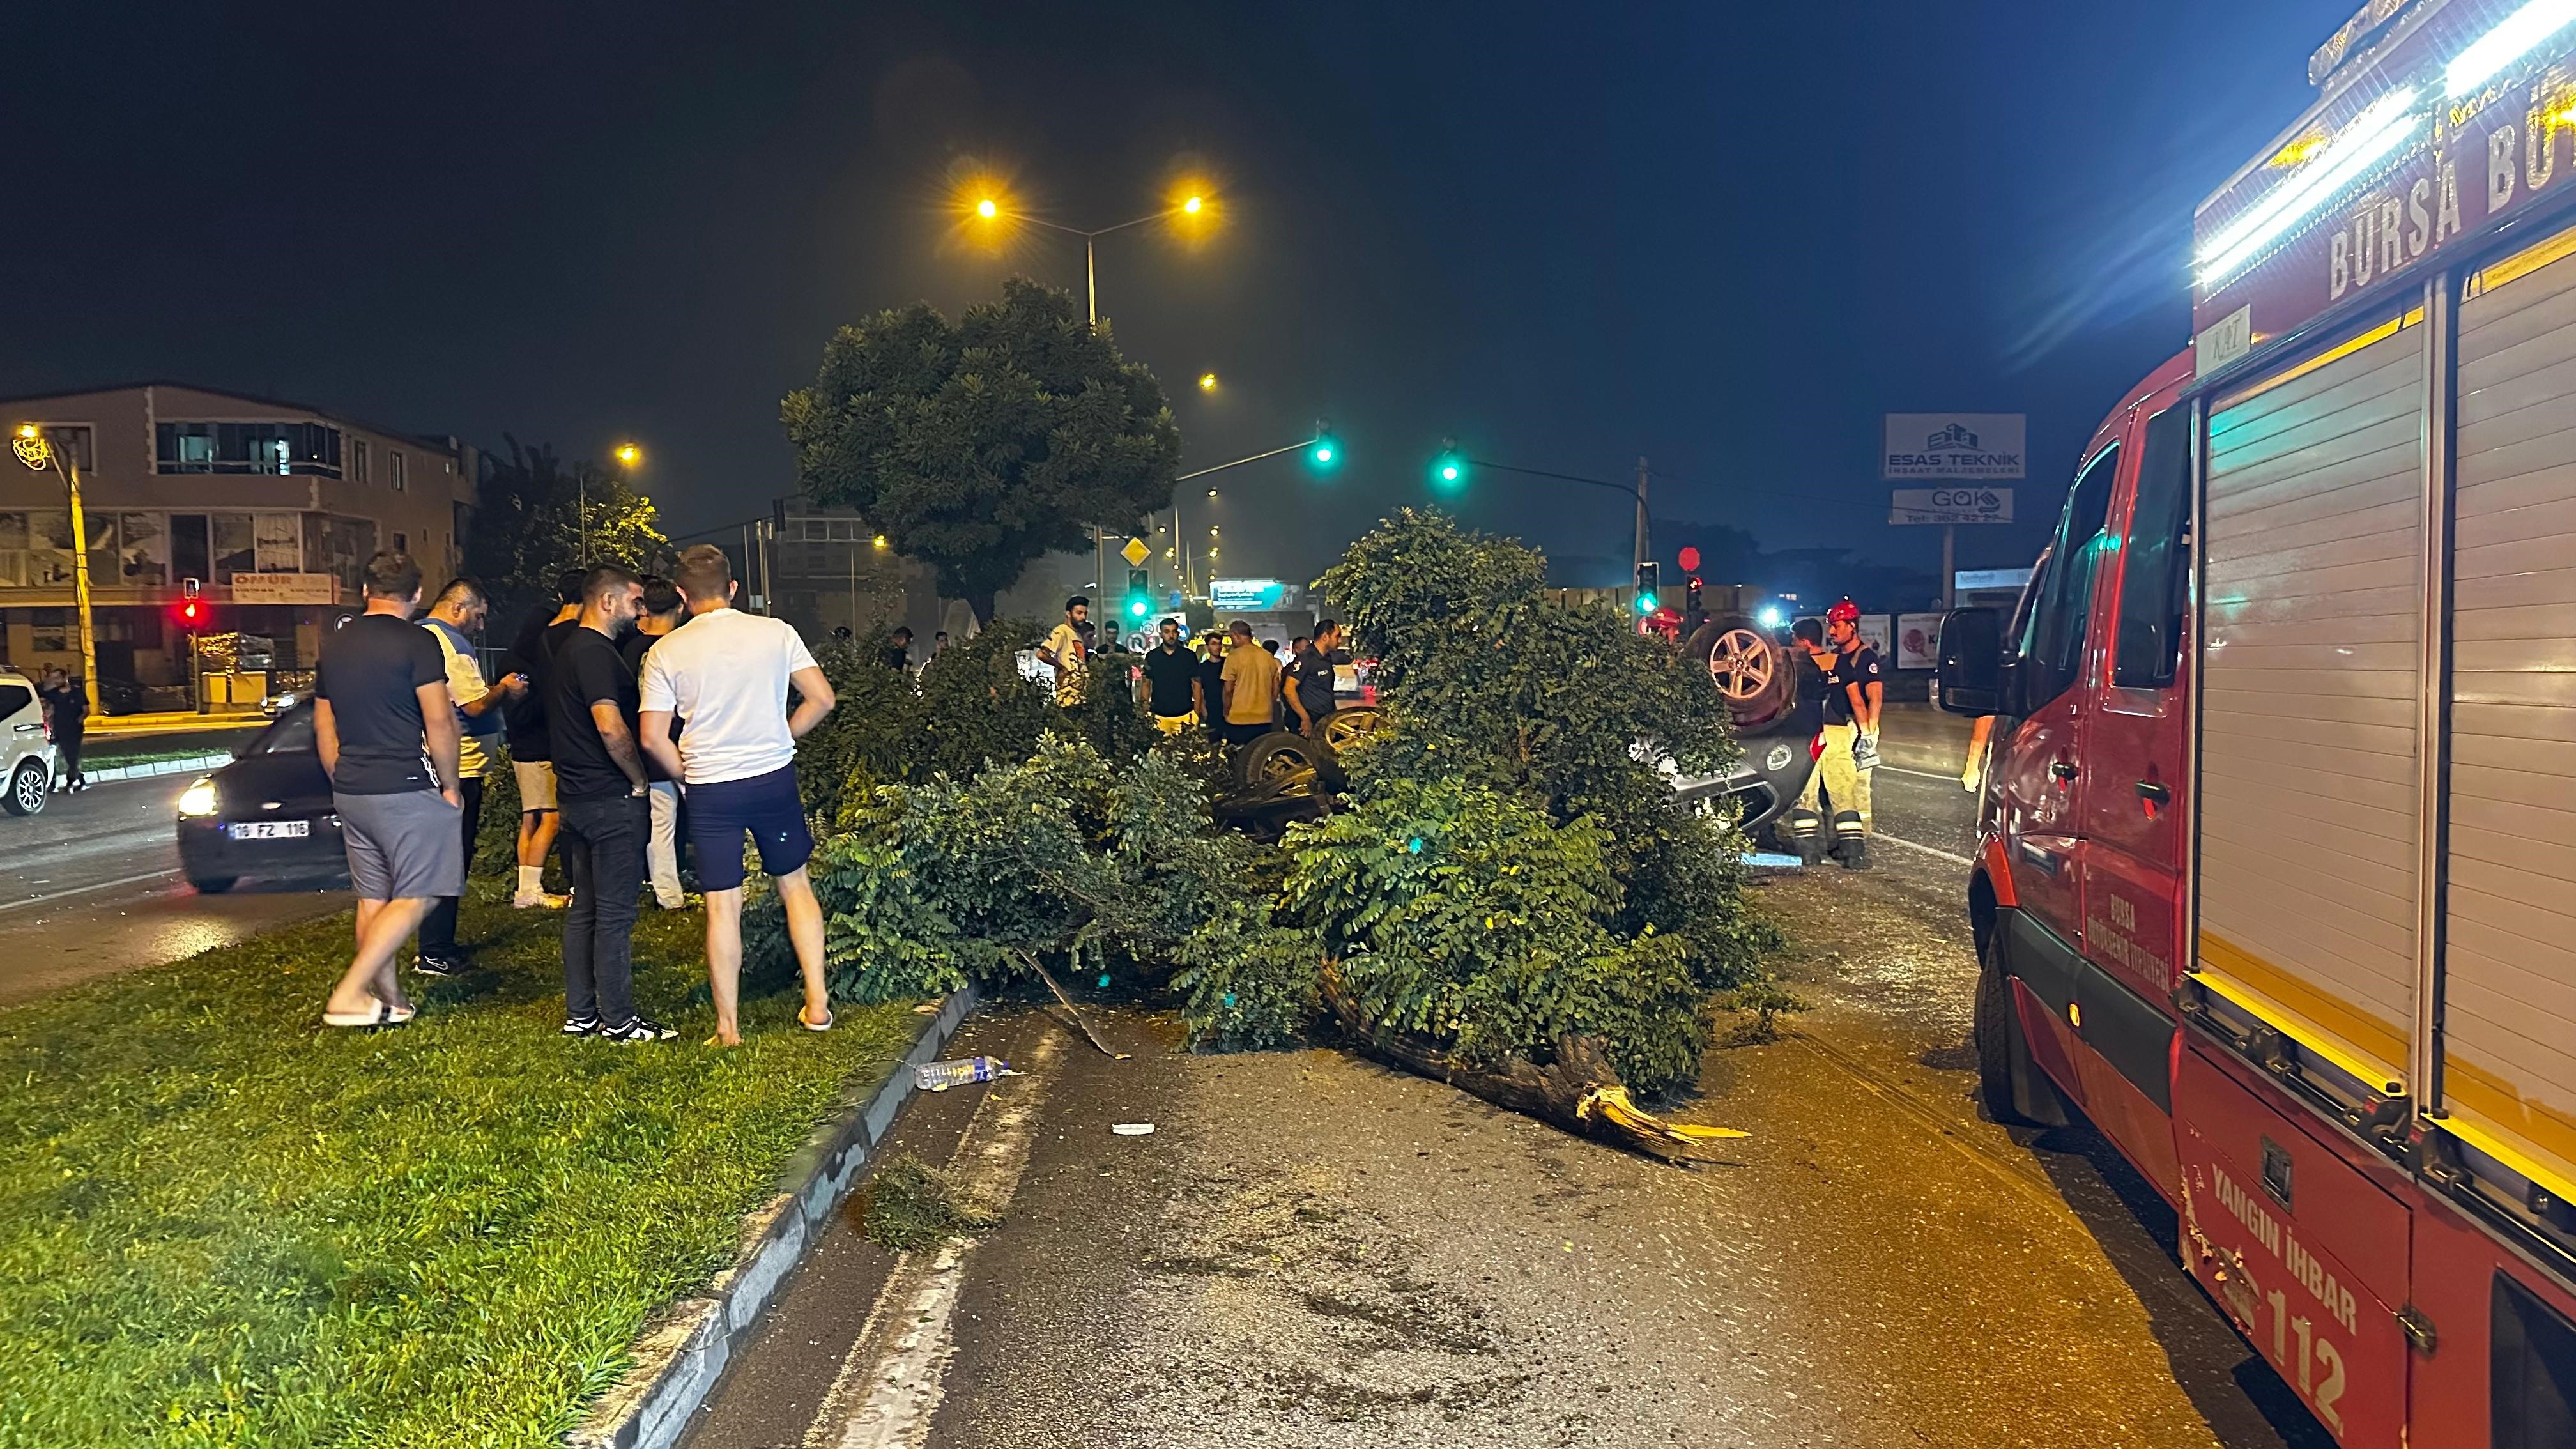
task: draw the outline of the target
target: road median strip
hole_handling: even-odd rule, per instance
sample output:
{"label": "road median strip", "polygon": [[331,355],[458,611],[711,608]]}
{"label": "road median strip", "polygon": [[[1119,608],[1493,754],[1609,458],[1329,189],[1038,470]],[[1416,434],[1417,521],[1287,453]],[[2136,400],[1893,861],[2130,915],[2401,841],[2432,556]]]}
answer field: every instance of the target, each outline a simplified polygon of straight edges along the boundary
{"label": "road median strip", "polygon": [[746,1046],[724,1053],[696,1047],[709,1028],[695,913],[647,913],[637,928],[638,999],[683,1030],[681,1041],[640,1048],[560,1037],[559,914],[508,910],[497,882],[478,882],[464,925],[482,968],[456,981],[417,982],[421,1017],[395,1032],[324,1032],[319,1002],[346,961],[349,915],[288,927],[218,951],[0,1009],[0,1329],[0,1392],[13,1432],[64,1449],[166,1439],[263,1449],[343,1442],[534,1446],[597,1430],[599,1444],[667,1445],[852,1181],[910,1086],[907,1064],[933,1054],[967,1004],[844,1006],[832,1033],[797,1030],[794,992],[755,988],[745,999]]}

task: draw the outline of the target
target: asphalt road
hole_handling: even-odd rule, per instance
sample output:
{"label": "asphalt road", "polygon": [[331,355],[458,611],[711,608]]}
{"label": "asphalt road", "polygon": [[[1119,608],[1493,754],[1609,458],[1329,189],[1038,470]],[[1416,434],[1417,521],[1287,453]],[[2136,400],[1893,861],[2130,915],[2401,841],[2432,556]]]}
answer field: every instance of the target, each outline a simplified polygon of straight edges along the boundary
{"label": "asphalt road", "polygon": [[80,795],[56,795],[45,811],[33,817],[0,819],[0,1006],[92,977],[169,962],[235,942],[279,924],[345,909],[350,902],[345,883],[246,881],[223,896],[200,896],[180,878],[174,836],[175,800],[194,775],[101,784]]}
{"label": "asphalt road", "polygon": [[1781,970],[1810,1006],[1779,1040],[1711,1050],[1698,1096],[1676,1115],[1750,1130],[1725,1162],[1684,1171],[1623,1155],[1334,1049],[1202,1057],[1175,1052],[1170,1021],[1102,1011],[1094,1025],[1131,1059],[1111,1061],[1036,1007],[988,1008],[969,1021],[955,1052],[1004,1055],[1028,1074],[914,1100],[887,1145],[956,1167],[1005,1220],[972,1244],[894,1256],[840,1222],[825,1234],[685,1442],[692,1449],[902,1445],[1044,1446],[1751,1445],[2323,1446],[2330,1443],[2175,1264],[2173,1213],[2089,1131],[2008,1132],[1977,1117],[1966,1040],[1975,965],[1959,908],[1970,801],[1953,778],[1881,777],[1880,817],[1923,848],[1881,847],[1879,871],[1769,872],[1758,889],[1792,940]]}

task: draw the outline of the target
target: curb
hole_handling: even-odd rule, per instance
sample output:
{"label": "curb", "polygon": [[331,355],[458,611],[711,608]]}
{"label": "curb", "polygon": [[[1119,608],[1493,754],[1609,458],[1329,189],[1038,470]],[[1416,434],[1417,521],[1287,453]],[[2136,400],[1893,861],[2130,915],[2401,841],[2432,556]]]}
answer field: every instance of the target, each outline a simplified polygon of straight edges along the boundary
{"label": "curb", "polygon": [[92,784],[193,772],[215,768],[232,763],[236,757],[229,751],[130,765],[110,766],[84,771],[84,778]]}
{"label": "curb", "polygon": [[735,1351],[748,1341],[781,1285],[828,1220],[914,1086],[913,1067],[933,1061],[977,999],[971,985],[950,995],[890,1076],[863,1096],[854,1092],[781,1171],[779,1195],[745,1217],[739,1258],[701,1294],[673,1305],[650,1321],[634,1345],[635,1365],[565,1438],[566,1449],[666,1449],[679,1441],[693,1413],[718,1384]]}

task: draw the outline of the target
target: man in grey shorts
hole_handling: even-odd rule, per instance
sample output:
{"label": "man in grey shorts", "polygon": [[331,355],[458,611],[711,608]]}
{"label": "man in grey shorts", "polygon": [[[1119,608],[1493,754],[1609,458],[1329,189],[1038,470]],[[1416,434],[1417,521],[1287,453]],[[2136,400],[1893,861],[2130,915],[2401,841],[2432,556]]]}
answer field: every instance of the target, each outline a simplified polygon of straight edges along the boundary
{"label": "man in grey shorts", "polygon": [[357,902],[355,957],[325,1005],[324,1024],[341,1028],[399,1025],[415,1015],[396,977],[395,954],[436,900],[464,893],[458,729],[444,658],[433,637],[408,623],[419,604],[422,572],[407,555],[390,551],[373,556],[365,570],[365,612],[335,631],[321,652],[315,683],[315,734],[321,762],[331,779]]}

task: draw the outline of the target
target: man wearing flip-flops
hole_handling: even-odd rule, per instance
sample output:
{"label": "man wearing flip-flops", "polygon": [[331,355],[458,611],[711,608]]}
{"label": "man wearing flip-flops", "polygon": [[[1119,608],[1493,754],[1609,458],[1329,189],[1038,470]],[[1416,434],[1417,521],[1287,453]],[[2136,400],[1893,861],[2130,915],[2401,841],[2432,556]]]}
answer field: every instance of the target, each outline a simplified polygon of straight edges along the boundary
{"label": "man wearing flip-flops", "polygon": [[464,894],[458,726],[442,652],[430,634],[408,622],[419,606],[422,578],[418,565],[402,552],[383,552],[369,560],[364,575],[365,612],[336,630],[321,652],[315,683],[314,724],[319,758],[330,779],[357,901],[355,957],[325,1004],[325,1025],[355,1028],[401,1025],[415,1014],[399,983],[394,957],[436,900]]}
{"label": "man wearing flip-flops", "polygon": [[[706,949],[717,1023],[712,1045],[739,1046],[738,1003],[745,837],[749,835],[780,899],[805,988],[797,1020],[808,1030],[826,1031],[832,1024],[824,978],[824,920],[805,868],[814,848],[794,773],[795,742],[822,721],[836,703],[832,688],[794,628],[783,620],[746,614],[732,607],[735,582],[723,551],[703,544],[683,552],[673,579],[688,601],[689,620],[666,635],[646,654],[640,685],[640,732],[647,754],[682,785],[707,916]],[[681,723],[676,744],[670,729],[675,718]],[[799,701],[788,710],[791,685]]]}

